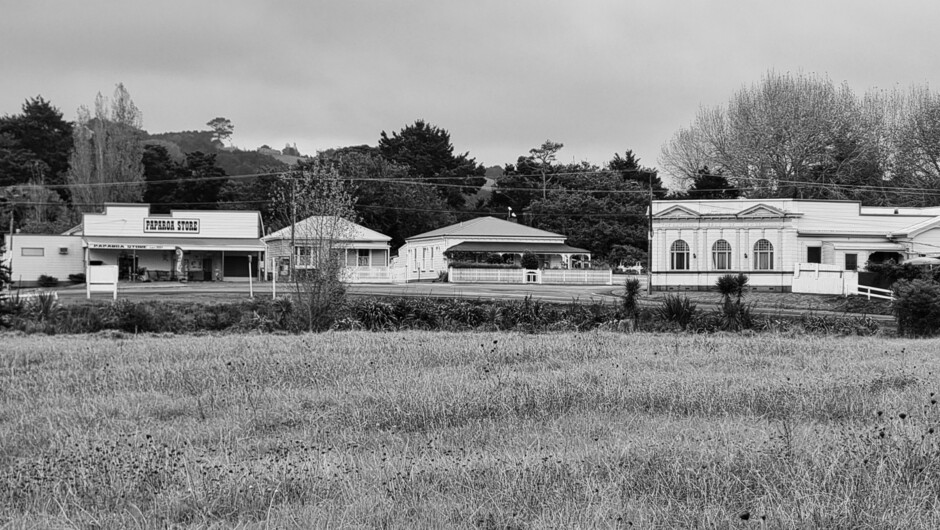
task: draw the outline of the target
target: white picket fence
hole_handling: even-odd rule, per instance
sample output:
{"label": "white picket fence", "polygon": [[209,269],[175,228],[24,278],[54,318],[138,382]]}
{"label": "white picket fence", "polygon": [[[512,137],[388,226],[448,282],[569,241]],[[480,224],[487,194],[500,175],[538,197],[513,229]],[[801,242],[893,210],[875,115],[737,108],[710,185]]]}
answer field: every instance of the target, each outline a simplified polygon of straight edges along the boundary
{"label": "white picket fence", "polygon": [[392,270],[388,267],[379,267],[348,267],[343,270],[343,281],[350,283],[392,283]]}
{"label": "white picket fence", "polygon": [[585,269],[546,269],[541,271],[541,283],[546,284],[604,285],[613,285],[613,270]]}
{"label": "white picket fence", "polygon": [[452,283],[468,283],[533,284],[584,285],[613,285],[613,272],[609,270],[577,269],[507,269],[497,268],[493,269],[485,268],[450,268],[448,272],[448,281]]}
{"label": "white picket fence", "polygon": [[486,283],[519,284],[524,283],[524,269],[504,269],[500,268],[486,269],[464,268],[449,268],[448,273],[448,282],[453,283]]}

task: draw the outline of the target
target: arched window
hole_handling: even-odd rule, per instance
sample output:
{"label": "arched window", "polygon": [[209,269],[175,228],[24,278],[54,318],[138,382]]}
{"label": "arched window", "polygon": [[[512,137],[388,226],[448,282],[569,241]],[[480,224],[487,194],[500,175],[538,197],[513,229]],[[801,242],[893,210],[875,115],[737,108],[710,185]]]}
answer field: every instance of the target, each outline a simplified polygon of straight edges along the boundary
{"label": "arched window", "polygon": [[690,269],[689,256],[689,246],[684,240],[677,240],[670,246],[670,268],[673,270],[686,270]]}
{"label": "arched window", "polygon": [[756,270],[773,270],[774,257],[773,246],[767,239],[761,239],[756,242],[754,246],[754,264]]}
{"label": "arched window", "polygon": [[717,270],[727,270],[731,269],[731,246],[726,240],[720,239],[713,244],[712,248],[713,268]]}

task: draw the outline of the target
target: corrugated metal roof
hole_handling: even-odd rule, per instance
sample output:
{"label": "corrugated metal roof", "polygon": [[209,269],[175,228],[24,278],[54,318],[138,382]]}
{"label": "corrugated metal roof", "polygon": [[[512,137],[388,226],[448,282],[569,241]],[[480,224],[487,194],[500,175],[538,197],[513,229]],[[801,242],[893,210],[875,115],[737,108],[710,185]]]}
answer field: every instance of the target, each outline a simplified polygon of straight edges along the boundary
{"label": "corrugated metal roof", "polygon": [[[316,239],[312,235],[324,232],[329,232],[337,234],[339,239],[346,241],[391,241],[390,237],[343,218],[328,216],[312,216],[296,223],[295,228],[295,237],[301,237],[305,239]],[[290,239],[292,227],[288,226],[261,238],[265,241],[281,239]],[[335,221],[336,225],[332,226]]]}
{"label": "corrugated metal roof", "polygon": [[455,237],[504,237],[565,239],[564,235],[554,233],[507,221],[488,216],[485,216],[448,226],[410,237],[406,241],[444,236]]}
{"label": "corrugated metal roof", "polygon": [[560,243],[537,243],[515,242],[464,242],[445,249],[445,252],[461,251],[472,252],[531,252],[535,254],[590,254],[589,250],[573,247]]}

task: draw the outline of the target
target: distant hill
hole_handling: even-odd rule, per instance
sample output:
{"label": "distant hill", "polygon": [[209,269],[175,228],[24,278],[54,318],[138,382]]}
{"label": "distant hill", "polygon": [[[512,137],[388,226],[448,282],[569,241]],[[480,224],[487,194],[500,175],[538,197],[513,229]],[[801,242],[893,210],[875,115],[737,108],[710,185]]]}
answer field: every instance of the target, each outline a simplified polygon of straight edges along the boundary
{"label": "distant hill", "polygon": [[213,133],[210,131],[182,131],[178,132],[169,132],[152,134],[148,133],[148,139],[161,140],[176,144],[185,153],[190,153],[198,151],[205,153],[215,153],[219,151],[217,143],[213,142],[212,137]]}
{"label": "distant hill", "polygon": [[[288,169],[299,157],[265,154],[254,151],[244,151],[237,149],[223,148],[219,142],[213,140],[213,133],[209,131],[180,131],[178,132],[150,133],[145,141],[165,146],[176,146],[184,154],[199,151],[205,153],[216,154],[216,164],[224,170],[228,176],[247,175],[275,171],[282,171]],[[173,155],[174,151],[171,147],[168,151]]]}

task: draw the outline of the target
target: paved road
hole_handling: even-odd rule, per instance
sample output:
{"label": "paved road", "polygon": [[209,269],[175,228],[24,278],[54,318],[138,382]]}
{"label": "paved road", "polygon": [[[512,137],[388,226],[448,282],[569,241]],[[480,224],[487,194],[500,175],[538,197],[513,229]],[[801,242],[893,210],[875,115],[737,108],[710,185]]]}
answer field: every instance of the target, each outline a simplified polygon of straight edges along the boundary
{"label": "paved road", "polygon": [[[615,279],[616,284],[612,286],[530,285],[468,284],[436,283],[382,284],[354,284],[349,286],[348,293],[352,296],[462,297],[477,299],[493,299],[508,300],[529,297],[547,302],[566,303],[577,301],[584,303],[619,303],[623,289],[621,280]],[[230,301],[248,298],[249,288],[248,283],[224,282],[194,282],[186,284],[171,282],[155,282],[138,284],[120,284],[118,297],[135,300],[170,299],[196,301]],[[86,299],[84,287],[76,286],[58,290],[62,303],[77,303]],[[798,316],[806,313],[806,309],[787,309],[776,307],[755,307],[754,311],[759,314]],[[261,282],[253,284],[255,297],[270,297],[272,292],[271,282]],[[868,315],[873,319],[892,328],[896,323],[892,315]],[[639,299],[640,306],[655,307],[661,304],[659,300]],[[819,310],[814,310],[814,314],[839,316],[844,313]],[[288,284],[277,284],[278,293],[288,292]],[[111,298],[103,293],[95,293],[93,298],[105,300]],[[700,303],[700,307],[705,308],[711,304]],[[644,283],[642,292],[645,292],[645,278],[640,277]]]}
{"label": "paved road", "polygon": [[[485,299],[520,299],[528,296],[545,301],[565,303],[577,300],[582,302],[601,301],[612,302],[620,298],[614,292],[623,287],[613,286],[520,285],[498,285],[431,283],[390,284],[353,284],[348,287],[348,293],[353,296],[461,297]],[[179,284],[175,282],[156,282],[138,284],[119,284],[118,297],[136,300],[162,298],[220,300],[232,300],[248,297],[249,291],[248,283],[216,282]],[[84,288],[76,286],[58,290],[60,298],[65,304],[86,299]],[[255,297],[271,297],[273,284],[267,282],[253,284]],[[279,284],[275,287],[279,293],[288,293],[289,285]],[[110,295],[95,292],[94,299],[107,299]]]}

